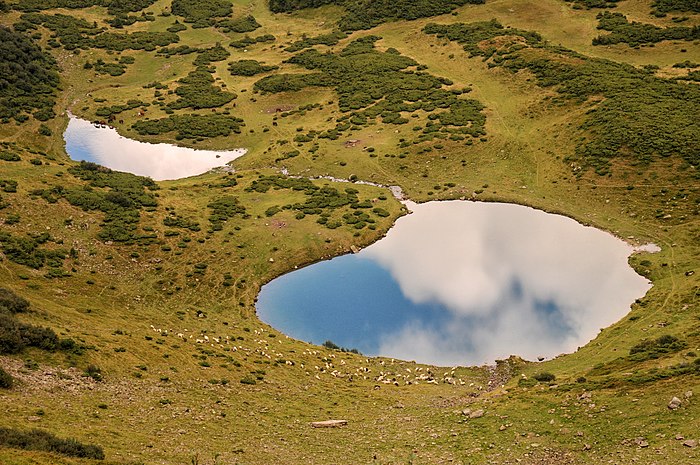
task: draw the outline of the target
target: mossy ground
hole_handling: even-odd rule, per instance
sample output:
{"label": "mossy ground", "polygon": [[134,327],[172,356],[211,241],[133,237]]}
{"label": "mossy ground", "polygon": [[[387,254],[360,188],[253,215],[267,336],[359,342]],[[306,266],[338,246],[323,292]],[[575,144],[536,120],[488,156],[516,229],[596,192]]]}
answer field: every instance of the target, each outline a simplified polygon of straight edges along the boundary
{"label": "mossy ground", "polygon": [[[459,45],[420,32],[427,22],[468,22],[496,18],[507,26],[537,31],[549,41],[588,55],[639,65],[656,64],[665,69],[682,60],[700,61],[698,44],[667,42],[634,50],[624,45],[594,48],[596,10],[574,10],[565,2],[507,0],[460,8],[455,15],[389,24],[351,35],[332,50],[366,34],[382,36],[378,48],[393,48],[427,66],[427,71],[473,89],[469,95],[485,105],[487,138],[470,146],[449,141],[440,149],[399,158],[398,140],[412,135],[413,120],[407,125],[371,125],[351,134],[360,144],[346,148],[345,139],[320,141],[318,151],[274,162],[295,147],[297,128],[324,130],[339,113],[334,92],[318,88],[292,93],[264,95],[252,93],[257,77],[230,76],[227,62],[251,58],[280,67],[280,72],[299,72],[281,46],[303,36],[330,32],[340,10],[330,6],[287,15],[271,15],[262,0],[235,1],[234,16],[252,14],[263,27],[248,35],[274,34],[278,42],[231,50],[229,59],[216,63],[215,77],[238,96],[230,111],[247,122],[242,135],[182,143],[207,148],[246,147],[250,153],[233,163],[240,177],[236,187],[209,187],[225,179],[223,172],[159,184],[157,209],[142,212],[141,228],[150,226],[159,236],[158,244],[122,246],[97,240],[101,214],[85,212],[61,200],[54,205],[27,195],[33,189],[81,184],[65,171],[70,164],[61,137],[67,118],[51,120],[52,137],[36,136],[38,123],[0,125],[0,140],[14,142],[21,162],[0,162],[1,178],[19,180],[18,193],[1,193],[10,206],[0,212],[0,219],[17,212],[20,223],[2,228],[16,234],[48,231],[79,252],[69,278],[48,280],[39,272],[3,260],[0,264],[0,283],[30,300],[37,311],[22,318],[54,328],[62,337],[71,337],[90,348],[81,356],[28,351],[17,357],[2,357],[2,365],[19,380],[17,387],[2,393],[3,426],[38,428],[104,446],[108,462],[127,463],[517,463],[696,463],[699,449],[685,448],[675,435],[698,439],[700,378],[691,374],[650,382],[631,381],[673,365],[694,362],[690,352],[700,353],[698,288],[700,252],[697,184],[688,180],[672,158],[645,167],[614,163],[610,178],[588,173],[578,179],[563,159],[572,152],[587,105],[548,106],[544,100],[552,91],[540,89],[527,73],[512,74],[469,57]],[[374,199],[392,214],[377,221],[377,230],[327,229],[310,216],[298,221],[289,210],[267,218],[268,207],[301,201],[300,194],[292,191],[246,192],[245,188],[261,174],[273,174],[283,167],[301,176],[329,175],[401,186],[411,199],[421,201],[460,198],[521,203],[570,216],[636,243],[655,242],[663,251],[635,256],[630,261],[655,284],[627,316],[576,352],[542,363],[518,363],[499,374],[485,368],[439,368],[338,352],[292,340],[256,320],[253,303],[261,284],[296,267],[377,241],[402,211],[386,189],[357,185],[360,199]],[[92,120],[97,107],[124,103],[129,99],[152,100],[153,90],[142,87],[155,80],[172,85],[194,68],[192,54],[165,59],[146,52],[122,52],[136,60],[121,77],[97,76],[82,67],[84,62],[118,57],[96,49],[77,54],[55,49],[64,81],[57,111],[67,110]],[[632,363],[625,359],[632,345],[666,334],[675,335],[689,343],[686,350],[658,359]],[[208,233],[208,202],[221,195],[236,195],[252,216],[228,220],[223,231]],[[180,32],[181,44],[206,47],[244,37],[208,28]],[[0,448],[0,462],[16,464],[89,462]],[[165,206],[201,224],[202,231],[179,230],[179,236],[164,237]],[[629,0],[616,8],[631,19],[669,26],[672,21],[649,16],[648,1]],[[166,29],[176,18],[157,16],[170,2],[160,0],[151,8],[158,20],[126,27],[127,31]],[[557,385],[518,386],[518,379],[544,371],[555,373]],[[349,426],[333,430],[312,429],[310,421],[347,418]],[[141,117],[129,110],[116,125],[123,135],[140,139],[129,127]],[[104,17],[104,8],[62,11],[94,21]],[[668,400],[692,390],[696,393],[677,412],[667,409]],[[105,380],[97,383],[81,374],[90,362],[102,368]],[[316,103],[323,107],[283,117],[274,108],[293,108]],[[462,409],[485,409],[485,417],[467,420]],[[150,106],[148,118],[167,116],[157,106]],[[418,379],[430,368],[437,384]],[[1,17],[2,24],[16,21],[15,13]],[[232,276],[233,286],[223,286],[225,272]],[[196,273],[198,263],[207,263],[204,273]],[[330,182],[341,191],[350,185]],[[171,141],[166,135],[148,141]],[[642,436],[649,447],[634,442]]]}

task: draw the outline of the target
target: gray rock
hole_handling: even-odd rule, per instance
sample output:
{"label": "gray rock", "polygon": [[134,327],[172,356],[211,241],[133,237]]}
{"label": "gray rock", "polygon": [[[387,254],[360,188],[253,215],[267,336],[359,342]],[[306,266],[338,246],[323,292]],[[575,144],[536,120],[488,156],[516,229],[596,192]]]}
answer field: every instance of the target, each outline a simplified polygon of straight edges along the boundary
{"label": "gray rock", "polygon": [[485,415],[485,411],[483,409],[479,409],[470,413],[469,416],[470,419],[474,419],[483,417]]}
{"label": "gray rock", "polygon": [[669,409],[674,410],[678,409],[681,406],[682,402],[680,399],[674,396],[669,403],[668,406]]}
{"label": "gray rock", "polygon": [[325,421],[311,422],[311,426],[315,428],[333,428],[337,427],[346,426],[348,422],[347,420],[327,420]]}
{"label": "gray rock", "polygon": [[690,439],[683,442],[683,445],[690,448],[694,448],[698,445],[698,441],[693,439]]}

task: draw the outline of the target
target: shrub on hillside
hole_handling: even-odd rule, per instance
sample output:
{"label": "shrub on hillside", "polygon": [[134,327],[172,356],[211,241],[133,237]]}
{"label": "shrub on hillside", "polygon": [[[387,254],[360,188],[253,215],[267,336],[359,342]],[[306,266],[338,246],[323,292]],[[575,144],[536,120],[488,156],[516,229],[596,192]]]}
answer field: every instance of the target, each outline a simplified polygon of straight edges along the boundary
{"label": "shrub on hillside", "polygon": [[0,427],[0,446],[27,450],[42,451],[54,453],[67,456],[103,460],[105,457],[102,447],[95,445],[87,444],[83,444],[74,439],[62,439],[49,432],[37,429],[29,431],[23,431],[12,428]]}
{"label": "shrub on hillside", "polygon": [[13,387],[14,380],[13,380],[12,376],[8,373],[2,368],[0,366],[0,388],[9,389]]}

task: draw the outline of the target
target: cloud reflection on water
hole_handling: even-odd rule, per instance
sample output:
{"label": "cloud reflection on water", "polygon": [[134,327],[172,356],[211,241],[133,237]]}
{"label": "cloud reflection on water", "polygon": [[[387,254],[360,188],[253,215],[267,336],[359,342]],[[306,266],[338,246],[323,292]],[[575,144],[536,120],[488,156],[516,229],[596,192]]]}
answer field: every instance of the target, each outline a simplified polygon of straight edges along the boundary
{"label": "cloud reflection on water", "polygon": [[245,149],[226,151],[198,150],[166,144],[154,144],[141,142],[120,136],[116,130],[109,128],[98,128],[88,121],[72,117],[64,134],[67,152],[72,159],[91,161],[112,169],[150,177],[155,180],[172,180],[202,174],[215,167],[222,166],[246,153]]}
{"label": "cloud reflection on water", "polygon": [[400,219],[384,239],[362,251],[360,255],[376,261],[390,272],[406,297],[416,304],[440,303],[450,314],[431,327],[417,320],[406,322],[400,331],[381,335],[379,354],[400,358],[446,364],[482,363],[516,354],[532,359],[538,356],[551,356],[574,350],[594,337],[600,328],[610,325],[627,313],[634,299],[643,296],[650,286],[647,280],[636,274],[626,262],[633,248],[607,233],[581,225],[568,218],[549,214],[522,206],[452,201],[412,205],[413,214]]}

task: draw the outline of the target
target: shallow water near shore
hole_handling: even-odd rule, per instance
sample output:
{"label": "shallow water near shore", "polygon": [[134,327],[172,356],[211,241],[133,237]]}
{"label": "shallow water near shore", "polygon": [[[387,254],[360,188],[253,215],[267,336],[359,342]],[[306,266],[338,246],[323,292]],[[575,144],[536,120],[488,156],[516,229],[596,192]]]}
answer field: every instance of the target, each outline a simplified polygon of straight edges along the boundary
{"label": "shallow water near shore", "polygon": [[67,153],[73,160],[93,162],[112,169],[150,177],[155,180],[173,180],[198,175],[225,164],[245,154],[245,149],[224,151],[199,150],[166,144],[154,144],[136,141],[122,136],[113,128],[105,127],[97,127],[91,122],[71,116],[64,137]]}
{"label": "shallow water near shore", "polygon": [[606,232],[583,226],[572,219],[521,206],[508,204],[450,201],[408,205],[414,213],[399,219],[386,237],[356,254],[321,262],[279,277],[261,288],[256,311],[262,320],[290,336],[318,344],[328,340],[347,348],[355,348],[367,355],[379,355],[440,365],[468,365],[486,363],[515,354],[532,359],[574,351],[596,336],[598,331],[625,316],[634,300],[644,295],[651,285],[628,265],[627,260],[634,247]]}

